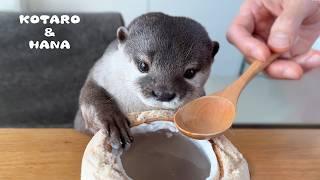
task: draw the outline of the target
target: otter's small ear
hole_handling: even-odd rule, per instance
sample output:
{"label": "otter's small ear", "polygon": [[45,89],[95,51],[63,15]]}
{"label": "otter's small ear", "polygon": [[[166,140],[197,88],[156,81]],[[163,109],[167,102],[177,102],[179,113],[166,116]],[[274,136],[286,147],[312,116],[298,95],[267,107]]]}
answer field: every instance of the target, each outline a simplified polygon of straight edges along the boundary
{"label": "otter's small ear", "polygon": [[212,41],[212,45],[213,49],[212,50],[212,57],[214,57],[217,53],[219,49],[219,43],[216,41]]}
{"label": "otter's small ear", "polygon": [[126,28],[122,26],[118,28],[117,31],[117,38],[120,43],[124,42],[127,38],[128,36],[128,32],[127,28]]}

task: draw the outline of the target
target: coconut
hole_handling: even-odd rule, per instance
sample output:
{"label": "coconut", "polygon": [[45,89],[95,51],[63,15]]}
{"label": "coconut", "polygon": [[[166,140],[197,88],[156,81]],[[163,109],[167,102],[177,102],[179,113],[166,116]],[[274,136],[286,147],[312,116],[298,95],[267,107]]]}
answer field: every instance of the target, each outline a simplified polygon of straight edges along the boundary
{"label": "coconut", "polygon": [[81,170],[81,180],[126,180],[135,179],[139,180],[176,179],[199,179],[214,180],[218,179],[229,180],[246,180],[250,178],[247,162],[242,155],[225,136],[221,135],[210,140],[196,140],[185,136],[179,132],[171,120],[174,112],[165,110],[156,110],[137,113],[132,113],[128,115],[130,120],[133,125],[131,131],[135,139],[132,145],[126,150],[112,148],[109,142],[105,132],[101,130],[95,134],[87,146],[83,156]]}

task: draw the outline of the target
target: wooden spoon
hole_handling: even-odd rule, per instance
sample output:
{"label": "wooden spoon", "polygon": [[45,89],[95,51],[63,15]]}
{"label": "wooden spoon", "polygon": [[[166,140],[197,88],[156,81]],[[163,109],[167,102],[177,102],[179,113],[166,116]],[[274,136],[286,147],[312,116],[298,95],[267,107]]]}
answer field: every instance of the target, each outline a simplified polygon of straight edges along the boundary
{"label": "wooden spoon", "polygon": [[174,121],[179,130],[184,134],[192,138],[199,139],[208,139],[213,137],[225,131],[230,128],[233,122],[236,115],[237,103],[240,94],[245,87],[250,81],[254,77],[280,55],[276,54],[273,54],[264,62],[257,60],[253,62],[245,73],[237,80],[222,91],[206,96],[199,98],[188,103],[179,109],[176,113],[174,117]]}

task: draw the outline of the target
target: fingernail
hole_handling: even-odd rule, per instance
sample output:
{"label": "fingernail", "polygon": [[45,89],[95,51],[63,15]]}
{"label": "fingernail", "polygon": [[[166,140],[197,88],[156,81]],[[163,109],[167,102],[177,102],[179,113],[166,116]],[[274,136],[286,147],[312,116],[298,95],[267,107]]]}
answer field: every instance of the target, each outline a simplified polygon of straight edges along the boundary
{"label": "fingernail", "polygon": [[299,78],[299,74],[290,68],[287,68],[283,70],[282,74],[284,78],[291,79],[295,79]]}
{"label": "fingernail", "polygon": [[265,59],[262,53],[260,53],[262,52],[256,49],[255,49],[251,51],[253,52],[252,53],[253,59],[258,60],[264,61]]}
{"label": "fingernail", "polygon": [[311,58],[306,59],[306,61],[305,62],[312,65],[318,65],[320,62],[320,55],[315,54],[310,57]]}
{"label": "fingernail", "polygon": [[132,143],[134,139],[131,135],[129,138]]}
{"label": "fingernail", "polygon": [[290,42],[289,37],[286,33],[281,32],[277,32],[272,35],[270,40],[270,44],[276,48],[288,48],[290,46]]}

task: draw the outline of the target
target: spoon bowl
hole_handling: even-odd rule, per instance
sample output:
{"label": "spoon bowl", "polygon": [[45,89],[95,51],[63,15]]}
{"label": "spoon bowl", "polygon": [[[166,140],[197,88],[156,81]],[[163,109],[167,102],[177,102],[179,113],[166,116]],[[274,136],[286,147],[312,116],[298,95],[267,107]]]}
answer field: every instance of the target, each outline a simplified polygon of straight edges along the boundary
{"label": "spoon bowl", "polygon": [[[228,99],[224,97],[220,96],[204,96],[193,101],[187,104],[182,108],[178,110],[174,117],[176,125],[181,132],[186,135],[193,138],[198,139],[205,139],[208,137],[213,137],[221,133],[230,128],[235,117],[236,113],[236,106]],[[181,121],[176,121],[177,119],[181,119]]]}
{"label": "spoon bowl", "polygon": [[231,127],[236,115],[236,112],[238,99],[242,91],[252,78],[261,71],[280,55],[274,54],[269,57],[267,61],[263,62],[256,59],[245,72],[242,76],[222,91],[217,93],[202,97],[192,101],[188,103],[179,109],[176,113],[174,117],[174,121],[178,129],[184,134],[192,138],[199,139],[209,139],[217,135],[222,133]]}

